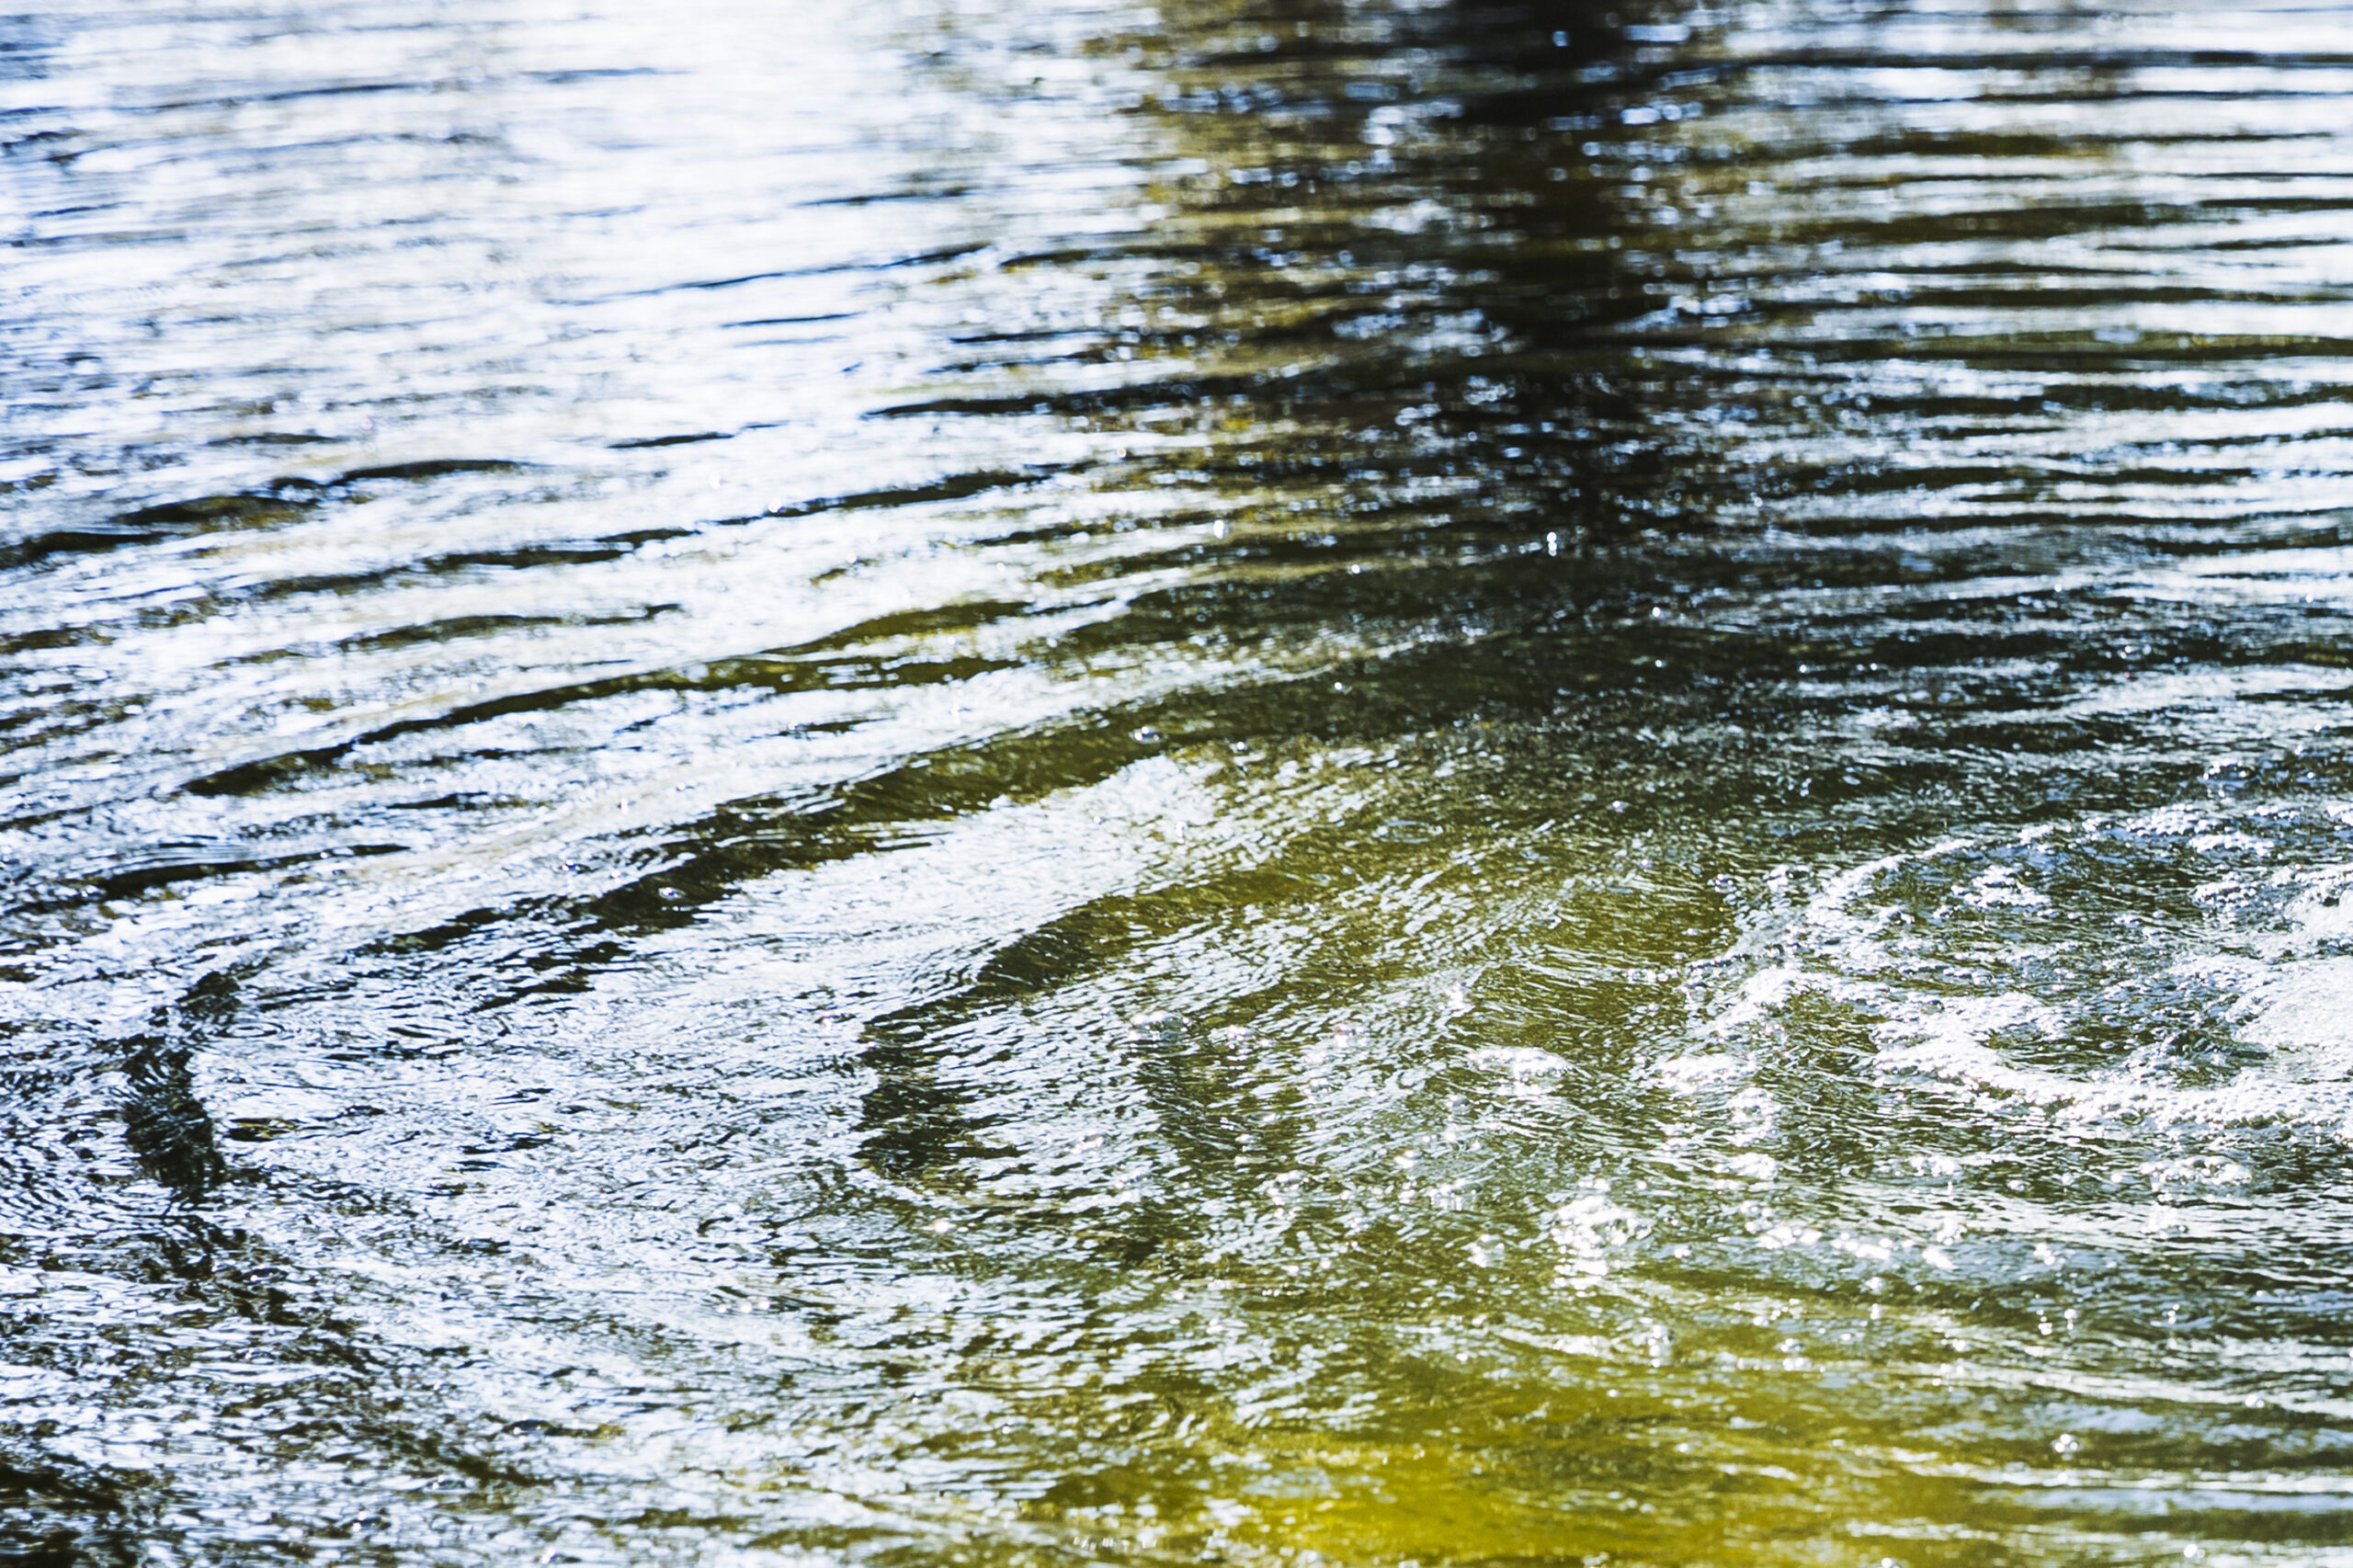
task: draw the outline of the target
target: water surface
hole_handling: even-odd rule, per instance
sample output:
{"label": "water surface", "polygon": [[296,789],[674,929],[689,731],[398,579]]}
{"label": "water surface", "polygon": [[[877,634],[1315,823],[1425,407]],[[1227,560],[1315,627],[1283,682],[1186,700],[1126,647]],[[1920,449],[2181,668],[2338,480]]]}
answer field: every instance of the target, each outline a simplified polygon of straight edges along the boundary
{"label": "water surface", "polygon": [[0,1541],[40,1562],[1975,1564],[2353,1560],[2353,9],[1767,0],[1738,6],[1241,0],[397,6],[361,0],[35,2],[0,23]]}

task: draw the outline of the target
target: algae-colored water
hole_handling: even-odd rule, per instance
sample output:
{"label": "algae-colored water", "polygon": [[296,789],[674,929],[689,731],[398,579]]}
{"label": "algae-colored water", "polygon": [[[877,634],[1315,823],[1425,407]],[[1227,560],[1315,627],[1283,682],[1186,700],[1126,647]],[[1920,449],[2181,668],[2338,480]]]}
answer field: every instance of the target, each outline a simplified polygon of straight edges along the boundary
{"label": "algae-colored water", "polygon": [[2353,10],[2025,3],[1095,0],[27,2],[0,40],[0,1555],[42,1563],[756,1564],[1991,1564],[2353,1561]]}

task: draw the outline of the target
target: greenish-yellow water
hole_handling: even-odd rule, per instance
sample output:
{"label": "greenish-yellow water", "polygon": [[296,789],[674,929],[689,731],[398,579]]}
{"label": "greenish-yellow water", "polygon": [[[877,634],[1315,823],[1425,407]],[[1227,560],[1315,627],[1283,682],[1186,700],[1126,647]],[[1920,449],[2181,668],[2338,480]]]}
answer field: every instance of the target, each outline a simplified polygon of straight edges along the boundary
{"label": "greenish-yellow water", "polygon": [[373,0],[36,2],[0,22],[0,1558],[44,1563],[1957,1564],[2353,1561],[2353,9],[1773,0],[1731,7],[1263,0],[389,5]]}

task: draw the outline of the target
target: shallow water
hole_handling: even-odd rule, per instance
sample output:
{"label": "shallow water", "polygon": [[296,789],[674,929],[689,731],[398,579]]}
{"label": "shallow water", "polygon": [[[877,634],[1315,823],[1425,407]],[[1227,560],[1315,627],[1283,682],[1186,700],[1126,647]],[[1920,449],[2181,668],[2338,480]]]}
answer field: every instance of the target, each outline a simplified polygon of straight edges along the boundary
{"label": "shallow water", "polygon": [[0,22],[6,394],[0,402],[0,1548],[51,1562],[1990,1563],[2353,1560],[2353,9],[1770,1],[1733,8],[1195,0],[554,6],[40,1]]}

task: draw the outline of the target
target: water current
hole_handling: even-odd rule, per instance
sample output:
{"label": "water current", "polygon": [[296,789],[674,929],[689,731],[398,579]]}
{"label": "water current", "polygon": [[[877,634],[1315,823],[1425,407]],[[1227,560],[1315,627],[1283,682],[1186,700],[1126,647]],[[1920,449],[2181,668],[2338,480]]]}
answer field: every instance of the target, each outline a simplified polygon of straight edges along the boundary
{"label": "water current", "polygon": [[23,0],[0,40],[0,1557],[34,1563],[1789,1564],[2353,1562],[2353,10],[2325,4],[1548,0]]}

